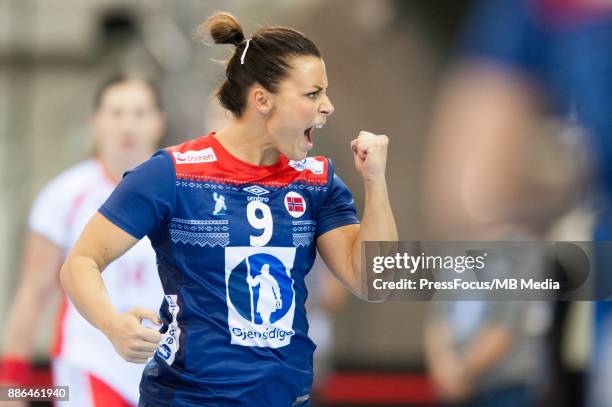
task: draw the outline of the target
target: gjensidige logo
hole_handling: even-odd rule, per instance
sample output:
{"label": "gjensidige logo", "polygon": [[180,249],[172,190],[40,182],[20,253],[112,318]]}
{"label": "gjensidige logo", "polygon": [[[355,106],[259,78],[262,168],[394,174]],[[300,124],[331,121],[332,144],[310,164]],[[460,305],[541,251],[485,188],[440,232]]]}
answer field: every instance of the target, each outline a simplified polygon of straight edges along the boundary
{"label": "gjensidige logo", "polygon": [[232,344],[276,348],[288,345],[294,333],[293,326],[295,307],[295,297],[291,272],[295,255],[295,248],[243,247],[227,247],[226,252],[226,290],[228,309],[228,326]]}

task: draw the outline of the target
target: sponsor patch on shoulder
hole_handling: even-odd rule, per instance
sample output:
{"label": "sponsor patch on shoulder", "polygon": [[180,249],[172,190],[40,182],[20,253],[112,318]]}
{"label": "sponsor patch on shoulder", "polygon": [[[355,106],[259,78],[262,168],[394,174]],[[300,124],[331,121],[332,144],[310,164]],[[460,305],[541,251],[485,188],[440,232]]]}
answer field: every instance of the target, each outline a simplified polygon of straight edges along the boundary
{"label": "sponsor patch on shoulder", "polygon": [[202,150],[181,152],[173,152],[173,155],[177,164],[194,164],[198,163],[213,162],[218,160],[211,146],[207,148]]}
{"label": "sponsor patch on shoulder", "polygon": [[323,174],[324,168],[324,162],[318,160],[313,157],[308,157],[304,159],[299,161],[289,160],[289,165],[299,172],[306,170],[312,171],[311,172],[316,175],[320,175]]}

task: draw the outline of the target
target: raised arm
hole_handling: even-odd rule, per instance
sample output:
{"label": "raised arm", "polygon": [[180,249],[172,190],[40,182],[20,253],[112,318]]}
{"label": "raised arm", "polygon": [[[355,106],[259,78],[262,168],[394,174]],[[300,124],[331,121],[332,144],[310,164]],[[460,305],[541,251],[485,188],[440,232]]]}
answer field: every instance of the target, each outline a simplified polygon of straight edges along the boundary
{"label": "raised arm", "polygon": [[374,134],[362,131],[357,139],[352,141],[351,146],[353,151],[356,169],[363,178],[365,193],[365,206],[360,225],[347,225],[330,230],[319,237],[317,241],[317,247],[323,259],[333,273],[350,288],[352,292],[361,298],[365,299],[365,292],[361,284],[362,278],[362,242],[369,241],[397,241],[397,229],[389,201],[386,182],[385,174],[388,140],[387,136]]}
{"label": "raised arm", "polygon": [[114,307],[106,291],[101,275],[106,266],[119,257],[137,243],[136,239],[115,225],[99,213],[96,213],[86,226],[77,242],[69,254],[61,270],[60,277],[63,288],[83,317],[107,336],[119,354],[128,361],[136,363],[145,363],[157,348],[161,339],[160,334],[155,330],[141,326],[142,319],[148,319],[159,324],[159,319],[155,311],[140,308],[136,308],[124,313],[119,313]]}

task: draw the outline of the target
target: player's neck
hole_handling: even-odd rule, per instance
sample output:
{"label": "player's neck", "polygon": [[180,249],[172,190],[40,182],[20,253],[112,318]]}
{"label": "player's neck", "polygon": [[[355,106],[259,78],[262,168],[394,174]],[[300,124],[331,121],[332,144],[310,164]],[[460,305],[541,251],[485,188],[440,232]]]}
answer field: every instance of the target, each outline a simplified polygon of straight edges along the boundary
{"label": "player's neck", "polygon": [[241,120],[234,120],[226,127],[215,134],[216,138],[226,150],[236,158],[254,165],[266,166],[277,164],[280,154],[275,147],[265,129],[264,125],[254,125],[251,121]]}

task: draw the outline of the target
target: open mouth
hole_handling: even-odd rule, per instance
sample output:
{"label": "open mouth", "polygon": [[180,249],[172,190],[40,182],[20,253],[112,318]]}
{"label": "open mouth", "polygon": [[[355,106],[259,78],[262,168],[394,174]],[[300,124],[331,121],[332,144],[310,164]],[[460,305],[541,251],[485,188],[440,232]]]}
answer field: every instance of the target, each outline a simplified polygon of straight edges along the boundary
{"label": "open mouth", "polygon": [[304,136],[307,144],[311,149],[313,145],[312,136],[314,126],[311,126],[304,131]]}
{"label": "open mouth", "polygon": [[319,129],[323,127],[324,123],[319,123],[321,124],[316,124],[304,130],[304,136],[306,144],[308,150],[312,149],[313,145],[314,145],[312,136],[315,128]]}

